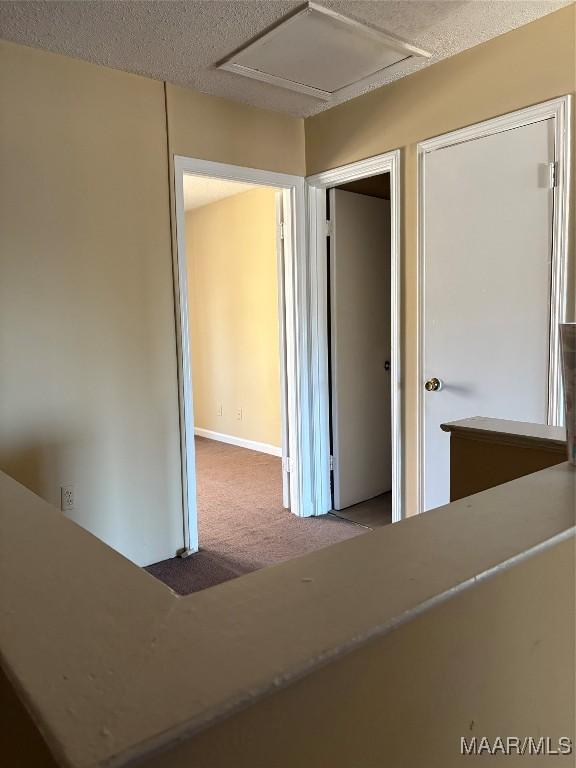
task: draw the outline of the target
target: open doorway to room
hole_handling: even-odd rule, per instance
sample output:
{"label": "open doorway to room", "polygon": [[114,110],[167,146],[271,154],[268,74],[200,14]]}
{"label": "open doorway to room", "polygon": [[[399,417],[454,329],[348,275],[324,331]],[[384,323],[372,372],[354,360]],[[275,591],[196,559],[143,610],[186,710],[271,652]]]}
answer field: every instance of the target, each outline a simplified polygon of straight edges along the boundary
{"label": "open doorway to room", "polygon": [[299,402],[300,382],[308,373],[308,361],[298,360],[297,334],[305,333],[298,310],[302,264],[295,264],[298,256],[297,193],[283,185],[284,176],[223,166],[224,174],[193,172],[200,161],[191,161],[192,167],[182,169],[176,196],[178,248],[176,264],[181,380],[181,416],[189,546],[182,556],[153,565],[148,570],[182,594],[194,592],[365,532],[366,528],[328,514],[316,515],[310,502],[308,451],[305,440],[308,415]]}
{"label": "open doorway to room", "polygon": [[310,232],[311,315],[316,333],[313,356],[317,376],[314,382],[312,406],[317,426],[315,448],[318,508],[372,529],[404,518],[401,341],[400,184],[400,151],[394,151],[307,177]]}
{"label": "open doorway to room", "polygon": [[282,195],[279,189],[228,180],[186,174],[183,181],[188,292],[188,314],[194,418],[196,493],[199,534],[203,550],[220,554],[219,565],[240,569],[255,544],[254,528],[267,522],[257,518],[290,506],[287,464],[288,429],[286,401],[282,261],[282,250],[278,228],[281,217]]}
{"label": "open doorway to room", "polygon": [[392,522],[391,345],[391,252],[390,173],[385,173],[345,183],[326,190],[328,275],[328,311],[330,402],[331,488],[333,515],[375,528]]}

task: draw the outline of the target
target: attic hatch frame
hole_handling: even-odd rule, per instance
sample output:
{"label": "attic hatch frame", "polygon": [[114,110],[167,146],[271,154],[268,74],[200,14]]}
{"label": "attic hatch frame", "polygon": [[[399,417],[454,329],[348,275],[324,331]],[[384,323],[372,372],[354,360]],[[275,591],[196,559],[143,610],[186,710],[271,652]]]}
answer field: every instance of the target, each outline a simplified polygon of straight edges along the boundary
{"label": "attic hatch frame", "polygon": [[179,556],[191,555],[199,550],[196,499],[196,475],[194,441],[194,420],[188,303],[188,282],[185,235],[184,176],[191,175],[230,180],[281,190],[283,222],[277,217],[278,249],[283,259],[279,285],[283,282],[283,321],[284,341],[286,353],[285,374],[281,383],[285,388],[286,418],[288,437],[286,445],[289,467],[283,467],[287,485],[284,489],[285,503],[289,492],[290,512],[302,517],[316,514],[312,490],[313,458],[310,410],[310,378],[308,316],[308,268],[306,245],[305,181],[303,177],[174,155],[174,187],[176,238],[173,261],[178,374],[184,545]]}
{"label": "attic hatch frame", "polygon": [[[367,22],[361,21],[344,15],[313,2],[309,2],[304,6],[285,16],[248,43],[238,48],[231,54],[216,64],[216,68],[323,100],[329,102],[338,98],[351,98],[370,86],[384,72],[391,75],[398,73],[410,58],[430,58],[432,54],[407,42],[402,39]],[[364,34],[405,55],[399,61],[378,69],[354,82],[332,91],[322,89],[238,63],[233,60],[241,54],[255,49],[265,40],[271,40],[281,32],[284,26],[299,17],[311,13],[317,13],[337,21],[352,30],[361,30]]]}

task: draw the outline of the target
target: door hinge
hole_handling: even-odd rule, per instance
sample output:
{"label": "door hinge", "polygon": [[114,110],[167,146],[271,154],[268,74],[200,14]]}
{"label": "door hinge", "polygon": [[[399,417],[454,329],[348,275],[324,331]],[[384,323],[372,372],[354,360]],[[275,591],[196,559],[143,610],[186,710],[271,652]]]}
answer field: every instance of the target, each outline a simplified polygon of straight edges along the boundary
{"label": "door hinge", "polygon": [[333,234],[333,226],[332,221],[328,220],[326,220],[325,225],[325,231],[326,237],[331,237]]}
{"label": "door hinge", "polygon": [[329,457],[329,467],[330,471],[333,471],[334,469],[334,458],[331,454]]}
{"label": "door hinge", "polygon": [[279,229],[280,239],[283,240],[285,239],[285,228],[284,223],[282,220],[279,224]]}
{"label": "door hinge", "polygon": [[558,186],[558,162],[550,162],[549,165],[549,185],[551,189]]}
{"label": "door hinge", "polygon": [[290,473],[291,469],[291,462],[290,457],[283,457],[282,459],[283,471]]}

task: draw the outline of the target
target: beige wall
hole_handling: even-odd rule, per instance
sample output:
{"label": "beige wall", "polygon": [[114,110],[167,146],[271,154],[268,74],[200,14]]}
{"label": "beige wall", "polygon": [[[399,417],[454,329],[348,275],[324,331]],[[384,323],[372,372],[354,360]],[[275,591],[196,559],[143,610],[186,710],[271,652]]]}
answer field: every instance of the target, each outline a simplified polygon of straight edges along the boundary
{"label": "beige wall", "polygon": [[77,520],[139,564],[170,555],[181,542],[181,500],[167,151],[212,160],[291,173],[311,173],[399,147],[403,148],[403,260],[406,475],[408,511],[414,511],[415,372],[416,144],[417,140],[575,90],[575,7],[570,7],[306,121],[306,163],[304,158],[304,121],[170,86],[137,76],[1,41],[0,118],[0,223],[1,241],[0,264],[0,467],[55,504],[61,483],[76,484]]}
{"label": "beige wall", "polygon": [[174,154],[285,173],[305,175],[304,123],[302,119],[264,110],[168,84],[166,94],[170,152]]}
{"label": "beige wall", "polygon": [[169,136],[163,83],[35,49],[0,41],[0,428],[0,468],[58,506],[60,485],[73,482],[78,502],[73,518],[140,565],[172,556],[183,542],[167,143],[170,151],[226,162],[297,173],[304,168],[303,121],[168,86]]}
{"label": "beige wall", "polygon": [[[575,739],[574,676],[574,540],[568,540],[532,557],[427,610],[390,633],[308,675],[159,756],[143,763],[148,768],[245,768],[272,766],[276,768],[353,768],[423,768],[454,768],[475,763],[474,758],[460,754],[460,739],[515,736],[549,736],[553,743],[561,736]],[[574,765],[574,754],[561,757],[491,757],[489,765]]]}
{"label": "beige wall", "polygon": [[[176,740],[175,746],[141,763],[150,768],[257,768],[261,766],[315,768],[319,766],[382,768],[383,763],[406,768],[451,768],[470,765],[471,757],[459,755],[460,738],[522,736],[576,739],[574,727],[574,543],[573,538],[533,557],[427,611],[407,624],[200,732],[189,741]],[[5,704],[0,731],[4,732],[3,749],[12,767],[55,768],[56,764],[38,731],[4,675],[0,671],[0,703]],[[490,765],[543,765],[574,766],[572,756],[543,758],[491,757]]]}
{"label": "beige wall", "polygon": [[416,219],[417,185],[416,143],[421,140],[555,97],[576,91],[576,6],[571,6],[430,67],[420,72],[306,120],[306,140],[307,174],[315,173],[398,148],[402,148],[402,239],[404,316],[403,321],[403,361],[405,388],[404,431],[406,439],[405,460],[405,487],[408,513],[413,514],[416,508],[416,373]]}
{"label": "beige wall", "polygon": [[[188,264],[191,346],[195,425],[201,428],[279,447],[281,443],[279,345],[275,190],[262,188],[242,193],[188,212],[186,216],[186,240]],[[238,409],[242,409],[242,420],[238,419]]]}
{"label": "beige wall", "polygon": [[0,402],[0,467],[58,507],[61,484],[74,483],[78,509],[70,516],[140,565],[172,555],[183,544],[182,533],[175,342],[163,88],[161,83],[37,50],[1,43],[0,264],[1,393]]}
{"label": "beige wall", "polygon": [[[177,597],[169,588],[103,545],[0,471],[0,616],[11,618],[0,622],[0,665],[57,756],[70,768],[136,764],[214,768],[234,766],[254,768],[383,768],[382,764],[412,768],[469,765],[469,759],[457,759],[460,735],[572,735],[574,727],[575,469],[565,463],[391,526],[385,527],[186,597]],[[3,754],[10,738],[29,737],[17,723],[21,710],[0,719]],[[0,704],[12,705],[0,677]],[[23,757],[6,765],[33,768]]]}

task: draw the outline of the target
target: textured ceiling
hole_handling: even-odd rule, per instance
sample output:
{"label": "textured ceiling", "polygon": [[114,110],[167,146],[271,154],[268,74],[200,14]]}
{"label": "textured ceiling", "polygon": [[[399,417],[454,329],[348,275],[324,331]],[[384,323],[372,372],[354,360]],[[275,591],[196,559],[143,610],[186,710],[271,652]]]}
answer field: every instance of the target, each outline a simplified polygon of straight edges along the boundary
{"label": "textured ceiling", "polygon": [[256,188],[254,185],[240,182],[210,178],[201,176],[196,176],[185,174],[183,179],[184,209],[187,211],[195,209]]}
{"label": "textured ceiling", "polygon": [[[11,2],[3,0],[0,4],[0,37],[27,45],[43,48],[111,67],[138,73],[208,93],[299,116],[308,116],[329,108],[339,100],[325,102],[214,68],[215,64],[303,3],[289,0],[191,0],[187,2],[118,0],[110,1],[77,0],[41,2]],[[431,59],[410,63],[402,76],[530,22],[573,2],[569,0],[321,0],[321,5],[375,25],[433,53]],[[369,88],[378,87],[398,77],[381,74]]]}

